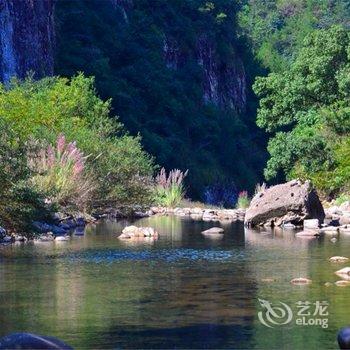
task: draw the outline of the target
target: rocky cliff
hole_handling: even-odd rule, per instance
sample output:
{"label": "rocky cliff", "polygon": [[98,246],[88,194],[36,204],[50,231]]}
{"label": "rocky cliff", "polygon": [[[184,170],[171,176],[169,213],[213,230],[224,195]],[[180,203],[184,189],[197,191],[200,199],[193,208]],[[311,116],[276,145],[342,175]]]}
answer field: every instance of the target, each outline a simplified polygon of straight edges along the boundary
{"label": "rocky cliff", "polygon": [[[179,38],[175,38],[165,34],[164,35],[163,53],[166,66],[171,69],[177,69],[183,67],[188,61],[193,59],[202,69],[202,79],[203,99],[205,103],[211,103],[220,108],[226,108],[235,110],[239,112],[244,112],[246,107],[247,93],[247,83],[246,75],[242,59],[237,55],[232,54],[229,60],[223,60],[217,46],[215,39],[209,37],[208,33],[203,32],[199,34],[191,50],[183,49],[187,45]],[[133,0],[111,0],[113,5],[122,12],[125,23],[129,24],[129,15],[134,6]]]}
{"label": "rocky cliff", "polygon": [[[54,25],[53,14],[54,0],[0,0],[0,81],[7,82],[13,75],[23,79],[31,70],[37,77],[52,75],[54,64],[53,55],[54,41]],[[183,52],[181,40],[165,35],[163,50],[165,63],[168,68],[176,69],[184,65],[190,59],[194,59],[202,70],[202,85],[204,102],[213,104],[221,108],[235,109],[240,112],[245,111],[246,99],[246,78],[243,63],[239,56],[234,56],[228,61],[223,61],[218,53],[215,40],[210,39],[205,32],[200,34],[193,45],[191,52]],[[110,0],[113,6],[121,11],[125,23],[129,24],[129,13],[133,10],[133,0]]]}
{"label": "rocky cliff", "polygon": [[0,0],[0,80],[6,82],[14,76],[21,78],[25,77],[29,72],[33,72],[36,78],[53,74],[53,55],[54,39],[53,0]]}
{"label": "rocky cliff", "polygon": [[218,107],[233,109],[239,112],[244,112],[246,105],[247,87],[245,69],[242,61],[239,56],[233,56],[229,62],[223,61],[217,51],[215,42],[205,34],[201,34],[197,39],[191,54],[182,51],[180,43],[176,39],[169,37],[165,37],[163,49],[164,57],[167,67],[173,69],[181,68],[189,59],[194,58],[197,63],[202,69],[202,78],[203,100],[207,103],[211,103]]}

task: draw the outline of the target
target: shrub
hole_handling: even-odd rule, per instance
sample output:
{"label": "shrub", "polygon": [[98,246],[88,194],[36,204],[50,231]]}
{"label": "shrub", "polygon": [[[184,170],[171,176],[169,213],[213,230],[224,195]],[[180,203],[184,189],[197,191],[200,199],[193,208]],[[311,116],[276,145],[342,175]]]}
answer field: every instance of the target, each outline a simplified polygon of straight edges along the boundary
{"label": "shrub", "polygon": [[238,193],[237,188],[234,182],[230,182],[226,181],[227,182],[217,182],[213,184],[206,187],[204,193],[204,202],[208,204],[223,207],[234,207],[237,201]]}
{"label": "shrub", "polygon": [[92,201],[106,203],[115,205],[137,203],[150,201],[150,191],[145,186],[145,180],[153,174],[153,159],[142,149],[139,136],[134,137],[128,134],[115,116],[110,116],[111,100],[103,101],[97,96],[94,86],[94,79],[85,77],[80,74],[70,79],[57,77],[45,78],[36,82],[29,78],[22,82],[13,80],[8,88],[0,84],[0,118],[12,127],[19,139],[23,142],[33,139],[52,144],[56,142],[59,135],[63,133],[68,143],[75,141],[77,149],[89,156],[84,163],[84,172],[95,175],[96,187]]}
{"label": "shrub", "polygon": [[238,208],[242,209],[247,208],[249,207],[250,201],[248,197],[248,195],[247,191],[241,191],[238,196],[237,207]]}
{"label": "shrub", "polygon": [[45,204],[43,194],[36,190],[30,185],[29,178],[31,173],[27,165],[27,157],[26,159],[27,148],[26,144],[21,141],[13,130],[6,125],[0,117],[0,225],[11,231],[22,233],[29,235],[33,234],[32,220],[45,219],[49,216],[49,207]]}
{"label": "shrub", "polygon": [[188,171],[184,172],[178,169],[171,170],[167,176],[166,172],[163,167],[160,172],[155,179],[155,202],[160,205],[168,207],[176,207],[181,201],[184,197],[185,193],[183,182],[184,178],[188,175]]}
{"label": "shrub", "polygon": [[87,172],[85,163],[87,158],[77,147],[75,142],[66,143],[66,137],[62,134],[58,136],[55,148],[51,145],[40,149],[37,154],[31,155],[29,160],[30,166],[37,174],[31,180],[35,188],[41,192],[49,195],[49,201],[62,206],[68,206],[72,205],[78,208],[82,209],[86,207],[91,199],[95,186],[92,175]]}

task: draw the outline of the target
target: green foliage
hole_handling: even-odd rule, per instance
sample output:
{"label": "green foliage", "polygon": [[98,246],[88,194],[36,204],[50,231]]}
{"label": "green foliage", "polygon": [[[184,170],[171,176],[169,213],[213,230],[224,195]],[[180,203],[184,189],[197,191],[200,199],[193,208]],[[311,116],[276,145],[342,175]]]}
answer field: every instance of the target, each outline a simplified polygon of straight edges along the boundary
{"label": "green foliage", "polygon": [[[54,145],[58,137],[62,132],[69,143],[75,141],[79,150],[90,157],[86,161],[86,172],[92,174],[96,182],[96,189],[93,200],[102,202],[111,201],[116,204],[122,204],[143,201],[148,190],[143,190],[143,178],[151,175],[153,171],[153,161],[143,150],[140,144],[140,138],[128,135],[116,118],[109,118],[110,106],[110,101],[103,101],[96,95],[93,78],[87,78],[80,74],[70,80],[56,77],[43,79],[39,81],[28,79],[23,82],[13,81],[9,88],[0,85],[0,119],[12,128],[20,140],[24,142],[31,140],[41,140]],[[66,202],[61,198],[60,203]],[[80,186],[78,181],[75,186]]]}
{"label": "green foliage", "polygon": [[236,207],[240,209],[244,209],[249,207],[250,203],[249,197],[248,196],[248,192],[246,191],[241,191],[239,194]]}
{"label": "green foliage", "polygon": [[[134,1],[130,9],[127,4],[115,5],[110,1],[91,0],[57,1],[55,12],[57,27],[57,44],[56,73],[65,76],[73,76],[77,70],[95,76],[98,91],[104,99],[111,97],[113,109],[120,114],[120,119],[132,135],[142,135],[142,143],[150,154],[154,155],[157,163],[168,169],[176,168],[189,169],[188,183],[192,196],[200,198],[204,186],[221,179],[233,179],[241,187],[252,189],[263,169],[265,140],[257,130],[255,123],[255,101],[251,94],[248,101],[248,111],[241,115],[234,111],[203,103],[203,68],[199,65],[196,51],[198,38],[204,34],[214,43],[216,52],[220,57],[222,68],[232,65],[237,56],[245,55],[246,49],[236,36],[236,14],[241,2],[228,0],[205,1],[201,0],[186,1],[142,0]],[[164,56],[164,44],[165,36],[179,43],[176,69],[167,66]],[[256,143],[260,141],[262,145],[260,150]],[[248,68],[246,75],[250,80]],[[112,177],[119,175],[116,171]]]}
{"label": "green foliage", "polygon": [[185,192],[183,181],[189,171],[183,172],[181,170],[175,169],[170,171],[168,177],[164,168],[162,168],[159,174],[156,176],[155,181],[154,197],[156,204],[170,208],[173,208],[179,205],[184,198]]}
{"label": "green foliage", "polygon": [[10,128],[0,118],[0,225],[11,231],[15,231],[19,233],[25,233],[29,235],[33,233],[33,229],[31,225],[32,220],[47,217],[50,209],[45,206],[43,195],[33,189],[29,182],[30,171],[27,165],[26,155],[28,150],[25,144],[19,139],[14,131]]}
{"label": "green foliage", "polygon": [[275,177],[281,170],[289,177],[311,178],[320,189],[327,192],[338,191],[350,185],[349,171],[349,124],[348,120],[350,103],[349,75],[350,69],[350,36],[347,30],[339,26],[334,26],[327,30],[319,30],[312,33],[305,38],[304,45],[288,70],[280,73],[271,73],[266,77],[257,79],[254,85],[254,90],[260,98],[260,108],[258,112],[257,122],[259,126],[276,135],[269,141],[268,150],[271,156],[268,162],[265,174],[267,178]]}
{"label": "green foliage", "polygon": [[348,201],[350,202],[350,196],[347,194],[342,194],[338,196],[335,201],[335,204],[338,206]]}
{"label": "green foliage", "polygon": [[335,24],[341,24],[349,28],[350,6],[348,0],[266,0],[262,1],[252,0],[247,0],[239,15],[239,22],[243,30],[243,33],[249,37],[254,51],[257,57],[262,63],[266,67],[272,71],[279,72],[286,70],[293,61],[304,44],[303,43],[305,37],[316,29],[326,29]]}

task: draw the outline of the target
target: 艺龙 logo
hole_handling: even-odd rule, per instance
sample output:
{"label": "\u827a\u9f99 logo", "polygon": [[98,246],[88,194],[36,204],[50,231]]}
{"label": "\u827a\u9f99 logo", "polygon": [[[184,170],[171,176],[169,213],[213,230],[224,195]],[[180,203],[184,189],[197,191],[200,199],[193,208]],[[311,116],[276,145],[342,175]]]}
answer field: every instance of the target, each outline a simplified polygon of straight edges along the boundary
{"label": "\u827a\u9f99 logo", "polygon": [[284,325],[290,323],[293,317],[293,313],[291,309],[286,303],[280,302],[278,306],[273,306],[268,300],[259,299],[260,305],[266,310],[258,312],[258,317],[261,323],[267,327],[272,328],[277,325],[277,326]]}
{"label": "\u827a\u9f99 logo", "polygon": [[258,312],[258,318],[263,325],[270,328],[274,328],[274,326],[280,326],[289,324],[295,315],[295,324],[298,326],[320,326],[323,328],[328,328],[328,309],[329,303],[326,301],[317,301],[313,302],[307,301],[299,301],[295,303],[297,309],[294,313],[289,305],[280,301],[274,304],[264,299],[258,299],[263,310]]}

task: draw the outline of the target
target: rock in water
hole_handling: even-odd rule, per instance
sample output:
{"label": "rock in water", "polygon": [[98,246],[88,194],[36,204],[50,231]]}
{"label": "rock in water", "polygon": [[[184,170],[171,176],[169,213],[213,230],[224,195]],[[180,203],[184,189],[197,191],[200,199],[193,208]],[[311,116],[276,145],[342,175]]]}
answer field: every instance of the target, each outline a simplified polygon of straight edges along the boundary
{"label": "rock in water", "polygon": [[145,227],[127,226],[122,230],[122,234],[118,236],[119,239],[123,239],[140,238],[150,237],[156,239],[158,238],[158,233],[151,227]]}
{"label": "rock in water", "polygon": [[350,275],[350,267],[344,267],[344,268],[337,271],[334,273],[337,274],[339,277],[340,275],[343,279],[347,279],[344,277],[349,277]]}
{"label": "rock in water", "polygon": [[346,287],[350,285],[350,281],[346,280],[338,280],[340,281],[336,281],[335,284],[336,286],[341,287]]}
{"label": "rock in water", "polygon": [[277,185],[269,188],[256,194],[252,200],[250,206],[246,211],[245,222],[246,226],[255,226],[259,225],[274,226],[279,226],[285,223],[291,223],[297,225],[301,225],[305,219],[318,219],[320,224],[324,222],[325,214],[322,205],[316,192],[309,181],[303,182],[297,180],[293,180],[284,184]]}
{"label": "rock in water", "polygon": [[300,278],[295,278],[290,281],[292,284],[299,285],[303,285],[312,283],[312,280],[311,280],[307,278],[299,277]]}
{"label": "rock in water", "polygon": [[213,227],[204,231],[202,231],[202,234],[222,234],[224,231],[224,229],[220,227]]}
{"label": "rock in water", "polygon": [[4,337],[0,339],[0,349],[38,349],[66,349],[72,350],[70,349],[74,349],[60,340],[53,337],[44,336],[28,333],[14,333]]}
{"label": "rock in water", "polygon": [[332,262],[341,263],[346,262],[350,259],[349,258],[341,256],[334,256],[328,259],[330,260],[328,261]]}
{"label": "rock in water", "polygon": [[305,219],[303,225],[305,230],[306,229],[318,229],[319,227],[319,220],[317,219]]}

